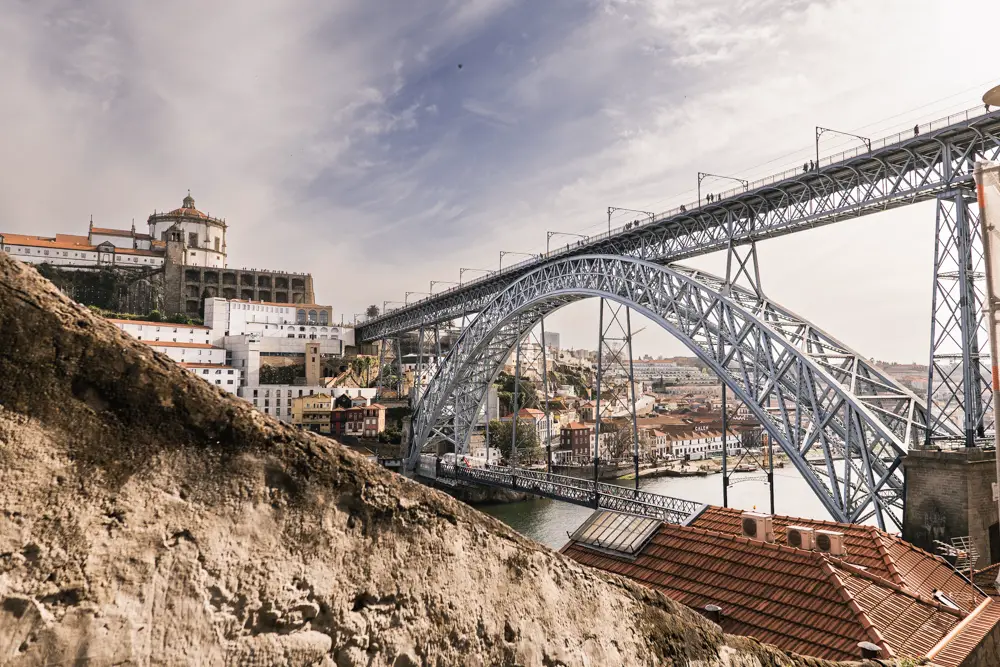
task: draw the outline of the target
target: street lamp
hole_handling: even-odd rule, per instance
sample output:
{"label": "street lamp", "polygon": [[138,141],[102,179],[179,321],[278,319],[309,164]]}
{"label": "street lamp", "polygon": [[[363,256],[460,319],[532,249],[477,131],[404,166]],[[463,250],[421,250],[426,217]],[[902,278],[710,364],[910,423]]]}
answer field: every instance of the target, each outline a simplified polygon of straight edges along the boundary
{"label": "street lamp", "polygon": [[826,132],[830,132],[859,139],[866,145],[869,153],[871,152],[871,141],[869,138],[859,135],[834,129],[816,126],[815,131],[816,167],[818,170],[820,164],[819,155],[819,140],[821,135]]}
{"label": "street lamp", "polygon": [[611,233],[611,217],[613,212],[620,211],[639,213],[648,216],[651,223],[655,216],[654,212],[645,211],[620,207],[609,206],[607,211],[608,213],[608,232]]}
{"label": "street lamp", "polygon": [[404,305],[408,305],[408,300],[409,296],[413,294],[417,294],[430,295],[430,292],[414,291],[405,292],[404,299]]}
{"label": "street lamp", "polygon": [[354,315],[354,321],[355,327],[358,323],[358,318],[363,315],[365,315],[365,313],[357,313],[355,314]]}
{"label": "street lamp", "polygon": [[460,279],[459,283],[461,286],[463,274],[467,271],[475,271],[482,272],[487,274],[492,273],[492,270],[475,268],[460,268]]}
{"label": "street lamp", "polygon": [[435,284],[440,284],[459,285],[460,283],[452,281],[430,281],[430,290],[433,294],[433,289]]}
{"label": "street lamp", "polygon": [[549,242],[552,236],[560,235],[577,237],[583,239],[589,238],[584,235],[573,233],[556,232],[552,231],[547,231],[546,250],[546,254],[550,253],[549,252]]}
{"label": "street lamp", "polygon": [[402,302],[388,301],[384,301],[383,304],[383,313],[387,313],[387,305],[389,304],[393,304],[406,305]]}
{"label": "street lamp", "polygon": [[698,181],[697,185],[698,199],[698,205],[701,206],[701,183],[705,178],[710,177],[729,180],[741,183],[744,187],[744,191],[747,191],[749,187],[749,181],[734,177],[702,172],[698,172]]}
{"label": "street lamp", "polygon": [[532,257],[537,257],[537,255],[529,253],[513,251],[500,251],[500,265],[499,272],[502,273],[502,260],[505,255],[518,255]]}

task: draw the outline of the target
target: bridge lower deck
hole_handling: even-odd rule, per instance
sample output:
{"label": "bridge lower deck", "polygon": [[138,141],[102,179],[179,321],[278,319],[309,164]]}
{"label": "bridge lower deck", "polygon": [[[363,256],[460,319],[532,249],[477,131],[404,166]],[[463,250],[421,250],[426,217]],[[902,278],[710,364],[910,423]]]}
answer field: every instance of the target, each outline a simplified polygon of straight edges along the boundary
{"label": "bridge lower deck", "polygon": [[653,518],[670,523],[684,523],[701,511],[704,504],[606,483],[532,470],[497,466],[477,467],[464,466],[437,460],[433,464],[422,457],[416,473],[424,477],[445,482],[462,482],[507,489],[567,502],[586,507],[605,509]]}

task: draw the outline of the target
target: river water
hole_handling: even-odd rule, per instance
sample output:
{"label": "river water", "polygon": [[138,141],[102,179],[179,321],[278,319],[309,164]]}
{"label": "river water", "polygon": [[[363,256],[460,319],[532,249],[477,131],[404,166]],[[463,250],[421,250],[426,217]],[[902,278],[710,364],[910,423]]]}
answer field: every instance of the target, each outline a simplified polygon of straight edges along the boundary
{"label": "river water", "polygon": [[[521,502],[498,505],[479,506],[478,509],[499,519],[520,533],[554,549],[560,549],[567,541],[567,533],[572,533],[594,510],[560,501],[537,498]],[[775,469],[775,514],[830,520],[829,515],[819,500],[795,469],[786,464],[785,468]],[[640,480],[640,489],[687,500],[718,505],[722,504],[722,474],[713,474],[705,477],[657,478]],[[770,512],[769,486],[764,481],[743,481],[729,487],[729,507]],[[762,472],[734,476],[734,480],[744,477],[759,477]],[[621,484],[631,487],[634,481],[622,481]]]}

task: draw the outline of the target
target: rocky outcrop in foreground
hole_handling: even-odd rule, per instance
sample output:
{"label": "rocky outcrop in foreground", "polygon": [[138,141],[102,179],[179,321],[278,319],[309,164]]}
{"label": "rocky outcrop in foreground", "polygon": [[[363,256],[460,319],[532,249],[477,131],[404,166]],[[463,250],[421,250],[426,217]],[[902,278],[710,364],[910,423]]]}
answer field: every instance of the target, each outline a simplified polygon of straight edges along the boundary
{"label": "rocky outcrop in foreground", "polygon": [[0,254],[0,664],[9,665],[469,665],[822,665],[827,663],[790,657],[753,641],[722,635],[718,628],[655,592],[581,566],[519,536],[501,524],[446,496],[383,470],[335,444],[285,427],[224,394],[61,296],[34,271]]}

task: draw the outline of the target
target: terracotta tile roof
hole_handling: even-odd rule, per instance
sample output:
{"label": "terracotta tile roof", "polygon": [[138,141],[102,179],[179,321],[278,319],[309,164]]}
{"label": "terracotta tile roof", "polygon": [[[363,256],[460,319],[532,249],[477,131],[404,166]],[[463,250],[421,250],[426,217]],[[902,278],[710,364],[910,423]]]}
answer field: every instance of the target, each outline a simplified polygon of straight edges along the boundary
{"label": "terracotta tile roof", "polygon": [[576,422],[572,422],[562,427],[563,430],[578,430],[585,429],[592,430],[593,427],[588,425]]}
{"label": "terracotta tile roof", "polygon": [[965,659],[980,642],[1000,621],[1000,602],[991,600],[982,604],[957,627],[952,631],[953,636],[947,637],[931,650],[928,654],[935,664],[944,667],[959,667]]}
{"label": "terracotta tile roof", "polygon": [[931,598],[916,595],[902,587],[828,555],[694,527],[664,524],[634,557],[570,542],[561,552],[582,563],[634,579],[698,610],[715,603],[723,609],[722,629],[727,632],[750,636],[800,654],[835,660],[857,659],[859,641],[869,641],[883,647],[884,657],[901,656],[921,657],[948,636],[966,614],[949,608]]}
{"label": "terracotta tile roof", "polygon": [[235,370],[234,367],[223,364],[201,363],[178,362],[179,365],[186,368],[206,368],[227,369],[231,369]]}
{"label": "terracotta tile roof", "polygon": [[97,234],[107,236],[132,237],[134,233],[130,230],[124,230],[109,228],[104,228],[94,227],[90,230],[92,234]]}
{"label": "terracotta tile roof", "polygon": [[209,330],[212,328],[204,325],[186,324],[181,324],[169,322],[160,322],[137,320],[122,319],[108,318],[108,321],[118,324],[132,324],[156,326],[181,329],[185,328],[192,329],[200,329]]}
{"label": "terracotta tile roof", "polygon": [[72,241],[60,240],[57,238],[34,236],[17,234],[0,233],[3,238],[5,244],[14,245],[19,245],[57,249],[94,251],[96,247],[88,244],[80,244]]}
{"label": "terracotta tile roof", "polygon": [[1000,595],[996,584],[997,577],[1000,572],[1000,563],[998,563],[974,572],[973,576],[975,584],[991,595],[995,596]]}
{"label": "terracotta tile roof", "polygon": [[56,233],[55,242],[89,246],[90,244],[87,236],[76,235],[60,234]]}
{"label": "terracotta tile roof", "polygon": [[[930,598],[935,588],[947,592],[964,611],[968,612],[975,608],[983,593],[979,590],[979,600],[973,601],[969,581],[956,573],[948,563],[939,557],[924,551],[891,534],[883,532],[872,526],[849,524],[775,515],[772,517],[776,543],[786,544],[785,527],[792,525],[844,532],[846,553],[845,561],[865,568],[870,572],[895,584],[905,587],[916,594]],[[736,535],[742,535],[740,510],[709,506],[690,524],[696,527]]]}
{"label": "terracotta tile roof", "polygon": [[[59,234],[55,238],[15,234],[0,233],[3,238],[5,244],[18,245],[54,249],[96,252],[97,246],[88,244],[86,237]],[[143,250],[128,248],[116,248],[115,253],[152,256],[160,257],[164,253],[150,250]]]}

